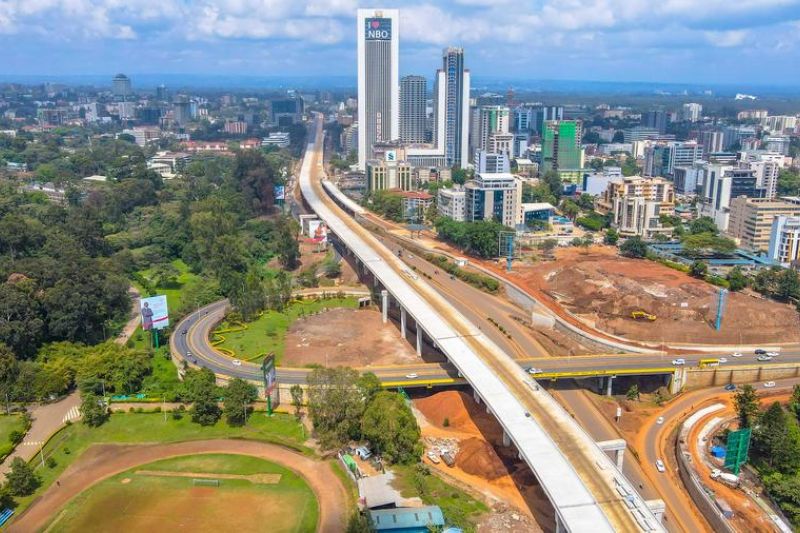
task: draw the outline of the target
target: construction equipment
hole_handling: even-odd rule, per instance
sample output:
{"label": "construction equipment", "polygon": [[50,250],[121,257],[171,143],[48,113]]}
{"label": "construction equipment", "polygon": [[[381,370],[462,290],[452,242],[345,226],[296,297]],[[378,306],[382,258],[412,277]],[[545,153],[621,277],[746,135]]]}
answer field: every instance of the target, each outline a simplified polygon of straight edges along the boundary
{"label": "construction equipment", "polygon": [[631,313],[631,318],[637,320],[641,320],[654,321],[657,319],[656,315],[648,313],[642,310],[638,310]]}

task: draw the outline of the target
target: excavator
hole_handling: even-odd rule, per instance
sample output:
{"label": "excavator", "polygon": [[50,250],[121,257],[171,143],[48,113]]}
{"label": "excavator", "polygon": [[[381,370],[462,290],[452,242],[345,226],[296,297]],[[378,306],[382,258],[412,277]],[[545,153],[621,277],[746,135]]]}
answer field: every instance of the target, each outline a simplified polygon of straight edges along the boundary
{"label": "excavator", "polygon": [[631,318],[638,320],[644,320],[652,322],[656,320],[657,316],[653,314],[648,313],[642,310],[638,310],[631,313]]}

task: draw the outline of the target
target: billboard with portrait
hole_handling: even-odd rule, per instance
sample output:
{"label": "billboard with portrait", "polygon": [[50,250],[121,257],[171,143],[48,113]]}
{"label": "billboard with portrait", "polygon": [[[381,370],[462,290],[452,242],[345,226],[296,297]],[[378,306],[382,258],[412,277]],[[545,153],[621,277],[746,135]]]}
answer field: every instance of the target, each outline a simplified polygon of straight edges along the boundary
{"label": "billboard with portrait", "polygon": [[316,242],[321,243],[327,243],[327,237],[328,229],[324,222],[320,220],[313,220],[309,222],[309,229],[308,234],[311,239]]}
{"label": "billboard with portrait", "polygon": [[263,360],[261,369],[265,388],[265,395],[269,396],[272,392],[277,382],[275,360],[275,355],[271,352]]}
{"label": "billboard with portrait", "polygon": [[169,326],[167,299],[166,295],[160,295],[140,299],[140,311],[143,330],[158,330],[163,329]]}
{"label": "billboard with portrait", "polygon": [[285,186],[283,185],[275,185],[274,188],[274,197],[276,201],[279,200],[285,200]]}

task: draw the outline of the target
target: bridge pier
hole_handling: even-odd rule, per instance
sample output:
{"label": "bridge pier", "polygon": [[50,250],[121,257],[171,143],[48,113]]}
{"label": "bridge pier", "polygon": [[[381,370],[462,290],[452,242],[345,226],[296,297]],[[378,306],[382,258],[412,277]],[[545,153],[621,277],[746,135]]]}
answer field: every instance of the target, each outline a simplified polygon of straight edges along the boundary
{"label": "bridge pier", "polygon": [[503,430],[502,439],[502,443],[504,447],[507,447],[511,445],[511,440],[509,435],[504,431]]}
{"label": "bridge pier", "polygon": [[404,307],[400,306],[401,330],[401,334],[403,339],[406,339],[407,333],[406,315],[406,311]]}
{"label": "bridge pier", "polygon": [[680,368],[676,368],[672,376],[669,389],[671,394],[677,394],[683,387],[686,374],[685,369]]}
{"label": "bridge pier", "polygon": [[624,462],[624,454],[627,444],[625,440],[621,439],[616,439],[614,440],[602,441],[597,443],[598,447],[605,452],[613,451],[615,454],[616,465],[618,469],[622,470]]}
{"label": "bridge pier", "polygon": [[384,289],[385,290],[381,290],[382,317],[382,321],[385,325],[388,320],[388,316],[389,298],[388,291]]}
{"label": "bridge pier", "polygon": [[607,379],[606,396],[612,396],[613,376],[608,376]]}
{"label": "bridge pier", "polygon": [[555,533],[566,533],[567,530],[565,528],[557,511],[555,514]]}
{"label": "bridge pier", "polygon": [[481,403],[481,399],[477,391],[473,391],[473,397],[476,403],[479,404]]}
{"label": "bridge pier", "polygon": [[419,324],[420,323],[417,323],[416,330],[416,352],[418,356],[422,356],[422,339],[423,331]]}
{"label": "bridge pier", "polygon": [[655,517],[659,522],[663,522],[665,512],[666,508],[664,500],[659,499],[653,500],[646,500],[645,503],[646,505],[653,513]]}

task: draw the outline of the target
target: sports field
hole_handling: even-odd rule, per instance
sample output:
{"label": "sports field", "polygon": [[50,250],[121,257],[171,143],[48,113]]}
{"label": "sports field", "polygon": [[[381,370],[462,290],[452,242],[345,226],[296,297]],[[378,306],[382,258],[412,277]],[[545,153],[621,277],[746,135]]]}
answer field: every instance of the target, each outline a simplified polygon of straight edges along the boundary
{"label": "sports field", "polygon": [[[108,478],[80,494],[54,519],[47,531],[79,531],[84,532],[117,531],[177,531],[207,532],[232,531],[239,533],[254,531],[287,532],[311,532],[316,529],[319,511],[314,493],[302,478],[287,469],[266,460],[250,456],[226,454],[210,454],[178,457],[150,463]],[[209,485],[206,480],[218,480],[219,486]]]}

